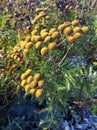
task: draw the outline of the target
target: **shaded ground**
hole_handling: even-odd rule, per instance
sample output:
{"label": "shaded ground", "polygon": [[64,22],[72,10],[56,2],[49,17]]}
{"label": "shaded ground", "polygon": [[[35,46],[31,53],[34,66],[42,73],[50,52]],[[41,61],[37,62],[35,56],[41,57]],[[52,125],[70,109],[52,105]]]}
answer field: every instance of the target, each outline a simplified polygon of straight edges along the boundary
{"label": "shaded ground", "polygon": [[[41,112],[42,109],[46,107],[45,101],[43,104],[39,105],[39,101],[37,100],[30,100],[30,99],[28,96],[26,99],[16,102],[11,106],[8,109],[5,113],[5,115],[2,119],[3,123],[1,127],[0,126],[0,130],[43,130],[43,128],[39,128],[39,122],[42,120],[40,119],[45,119],[48,113],[46,112]],[[85,108],[80,109],[76,107],[76,110],[74,111],[72,111],[72,106],[69,106],[69,110],[67,115],[65,114],[63,115],[60,111],[60,116],[57,118],[56,119],[58,123],[53,129],[51,128],[45,130],[96,130],[97,128],[97,116],[93,116],[91,112],[90,111],[85,109]],[[49,123],[45,124],[44,123],[44,128],[47,124]],[[65,112],[65,109],[64,110]]]}

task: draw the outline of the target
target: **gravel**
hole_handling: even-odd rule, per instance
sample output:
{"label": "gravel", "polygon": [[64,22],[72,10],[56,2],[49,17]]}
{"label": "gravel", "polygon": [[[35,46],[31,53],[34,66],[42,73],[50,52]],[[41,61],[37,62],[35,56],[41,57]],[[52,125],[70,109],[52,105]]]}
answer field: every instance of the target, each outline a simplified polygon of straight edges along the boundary
{"label": "gravel", "polygon": [[[43,128],[39,128],[39,126],[40,122],[46,118],[48,114],[48,112],[40,112],[46,107],[46,103],[39,105],[39,102],[36,100],[24,100],[19,103],[13,104],[8,110],[5,115],[3,119],[3,124],[0,128],[0,130],[20,130],[18,129],[27,130],[43,130]],[[81,110],[75,110],[72,114],[68,113],[66,117],[66,114],[61,113],[58,109],[58,112],[61,114],[58,114],[58,118],[56,115],[55,119],[58,123],[56,125],[52,124],[53,128],[52,127],[46,130],[97,130],[97,116],[94,116],[91,112],[91,111],[83,109],[79,109]],[[50,123],[49,121],[43,124],[45,125],[42,126],[47,127]]]}

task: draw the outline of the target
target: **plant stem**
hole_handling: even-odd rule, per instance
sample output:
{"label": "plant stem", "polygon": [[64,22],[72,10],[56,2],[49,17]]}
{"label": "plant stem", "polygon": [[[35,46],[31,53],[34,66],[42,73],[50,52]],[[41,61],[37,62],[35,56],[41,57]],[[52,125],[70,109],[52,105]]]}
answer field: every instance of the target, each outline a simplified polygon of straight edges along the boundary
{"label": "plant stem", "polygon": [[75,101],[72,103],[79,105],[89,105],[93,103],[97,103],[97,99],[95,98],[92,99],[84,101]]}
{"label": "plant stem", "polygon": [[57,47],[61,45],[66,39],[66,38],[62,40],[57,46]]}
{"label": "plant stem", "polygon": [[72,44],[67,51],[60,62],[59,61],[59,65],[61,65],[63,63],[67,56],[69,52],[73,46],[75,44]]}

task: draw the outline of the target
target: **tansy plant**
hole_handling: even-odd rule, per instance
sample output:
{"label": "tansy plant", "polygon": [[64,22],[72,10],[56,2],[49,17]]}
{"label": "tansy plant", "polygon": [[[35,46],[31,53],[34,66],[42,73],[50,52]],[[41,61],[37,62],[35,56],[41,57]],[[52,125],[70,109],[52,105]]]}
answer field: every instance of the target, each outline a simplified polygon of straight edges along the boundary
{"label": "tansy plant", "polygon": [[[36,8],[33,17],[27,17],[29,22],[29,28],[26,28],[26,26],[20,26],[17,32],[18,33],[16,45],[11,49],[10,53],[6,53],[9,55],[5,58],[4,71],[4,77],[11,77],[12,81],[15,81],[15,86],[17,86],[25,92],[25,95],[31,95],[32,99],[37,98],[40,102],[45,100],[48,107],[46,110],[51,111],[53,115],[56,114],[57,109],[62,108],[70,103],[78,104],[79,105],[83,105],[85,100],[94,96],[94,92],[96,91],[97,81],[97,75],[93,69],[92,72],[90,67],[96,56],[96,48],[97,47],[96,42],[95,31],[91,22],[87,22],[83,24],[82,23],[79,18],[76,18],[75,15],[69,18],[64,18],[60,19],[58,16],[60,13],[55,10],[56,9],[48,5],[48,7]],[[86,58],[87,64],[78,64],[81,59]],[[80,59],[76,61],[76,65],[74,65],[73,56]],[[23,25],[27,22],[27,18],[26,21],[24,16],[23,18],[24,21],[22,25]],[[73,9],[69,7],[64,7],[70,10]],[[2,37],[6,41],[7,43],[6,37]],[[79,9],[80,8],[75,6],[78,10]],[[93,61],[90,59],[93,58]],[[19,20],[19,24],[21,20]]]}
{"label": "tansy plant", "polygon": [[21,86],[27,94],[30,94],[38,98],[46,99],[56,103],[60,102],[66,106],[66,102],[70,96],[69,92],[71,91],[71,88],[76,87],[75,80],[72,74],[66,69],[68,64],[66,59],[73,53],[75,52],[77,46],[78,47],[80,43],[81,45],[80,39],[82,39],[87,34],[89,30],[88,26],[82,25],[80,23],[78,19],[77,19],[70,21],[64,21],[59,25],[53,25],[53,27],[49,27],[52,22],[48,22],[53,20],[50,17],[48,8],[36,8],[36,15],[32,20],[32,29],[30,33],[25,33],[25,35],[19,38],[17,43],[13,50],[11,57],[16,61],[20,63],[23,62],[25,66],[25,70],[21,75]]}

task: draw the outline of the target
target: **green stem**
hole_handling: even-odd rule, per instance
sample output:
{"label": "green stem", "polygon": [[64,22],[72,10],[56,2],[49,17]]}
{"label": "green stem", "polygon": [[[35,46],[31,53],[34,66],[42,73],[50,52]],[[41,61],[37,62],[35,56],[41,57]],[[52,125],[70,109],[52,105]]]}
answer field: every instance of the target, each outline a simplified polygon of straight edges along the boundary
{"label": "green stem", "polygon": [[59,63],[60,66],[63,62],[64,62],[67,57],[67,56],[74,44],[72,44],[67,51]]}

